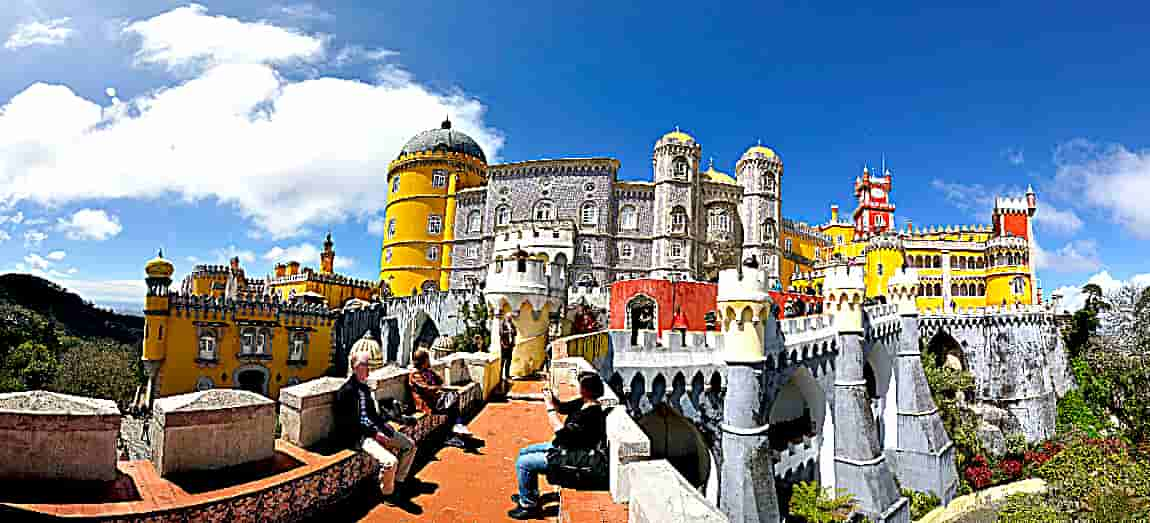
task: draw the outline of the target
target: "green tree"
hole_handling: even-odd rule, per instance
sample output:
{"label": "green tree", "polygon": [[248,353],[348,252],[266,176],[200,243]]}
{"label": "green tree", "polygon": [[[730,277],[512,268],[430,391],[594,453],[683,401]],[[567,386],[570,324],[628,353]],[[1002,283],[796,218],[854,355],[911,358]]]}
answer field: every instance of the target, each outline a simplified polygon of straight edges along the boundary
{"label": "green tree", "polygon": [[127,408],[139,386],[143,384],[138,351],[127,345],[108,340],[76,340],[75,344],[68,348],[60,359],[59,370],[52,385],[52,390],[63,393],[113,400],[123,409]]}
{"label": "green tree", "polygon": [[847,521],[851,513],[858,509],[854,497],[843,489],[836,489],[833,495],[823,488],[816,482],[803,482],[795,486],[789,504],[789,511],[792,516],[801,518],[808,523],[830,523],[840,521]]}
{"label": "green tree", "polygon": [[1103,289],[1098,285],[1093,283],[1089,283],[1083,286],[1082,291],[1086,296],[1085,308],[1092,310],[1096,312],[1105,307],[1105,303],[1103,300]]}
{"label": "green tree", "polygon": [[33,390],[44,389],[54,378],[58,367],[56,356],[42,343],[35,341],[26,341],[8,353],[4,360],[3,367],[8,377],[18,379],[25,390]]}

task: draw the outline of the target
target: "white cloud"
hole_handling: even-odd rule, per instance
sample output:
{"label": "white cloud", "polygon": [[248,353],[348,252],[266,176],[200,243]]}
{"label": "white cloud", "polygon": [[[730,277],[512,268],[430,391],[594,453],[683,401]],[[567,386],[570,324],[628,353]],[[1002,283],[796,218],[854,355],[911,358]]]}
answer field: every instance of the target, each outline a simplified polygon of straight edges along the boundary
{"label": "white cloud", "polygon": [[[279,60],[289,57],[307,57],[322,38],[289,32],[263,22],[253,23],[204,14],[203,7],[191,6],[128,25],[145,41],[141,59],[171,65],[206,60],[214,65],[199,70],[191,79],[120,102],[113,111],[75,94],[69,87],[35,84],[10,99],[0,115],[0,206],[26,200],[48,205],[116,198],[210,200],[235,209],[273,240],[307,234],[310,228],[378,214],[384,206],[383,174],[404,143],[418,132],[437,126],[444,115],[450,115],[455,128],[473,137],[494,161],[503,142],[501,134],[484,123],[485,106],[458,91],[440,92],[424,86],[393,65],[371,82],[318,76],[294,81],[280,74]],[[206,32],[221,27],[224,35]]]}
{"label": "white cloud", "polygon": [[1024,153],[1021,148],[1009,147],[1002,152],[1004,158],[1013,166],[1019,166],[1024,164],[1025,160]]}
{"label": "white cloud", "polygon": [[44,22],[33,20],[18,24],[5,42],[4,47],[8,49],[17,49],[37,45],[43,45],[47,46],[63,44],[75,31],[70,25],[70,18],[65,17],[48,20]]}
{"label": "white cloud", "polygon": [[103,241],[115,236],[121,232],[122,228],[117,217],[99,209],[81,209],[73,214],[70,218],[66,219],[61,218],[57,220],[56,230],[65,233],[66,237],[73,240],[88,240]]}
{"label": "white cloud", "polygon": [[23,257],[24,261],[27,266],[37,270],[46,271],[53,265],[52,261],[46,259],[35,253],[29,253]]}
{"label": "white cloud", "polygon": [[43,241],[47,239],[48,235],[42,231],[34,230],[28,230],[23,234],[25,248],[29,248],[36,249],[40,247]]}
{"label": "white cloud", "polygon": [[70,275],[74,274],[78,272],[78,269],[74,267],[67,269],[66,273]]}
{"label": "white cloud", "polygon": [[[268,250],[261,258],[273,263],[297,261],[306,266],[319,267],[321,249],[312,244],[304,242],[297,245],[285,247],[275,246]],[[349,268],[355,264],[355,260],[349,257],[336,255],[334,265],[335,269]]]}
{"label": "white cloud", "polygon": [[57,261],[63,260],[66,256],[66,251],[56,250],[58,251],[53,251],[47,254],[46,258],[50,260]]}
{"label": "white cloud", "polygon": [[1064,273],[1086,272],[1098,270],[1102,265],[1099,255],[1097,243],[1092,240],[1073,240],[1053,251],[1044,250],[1040,245],[1036,245],[1036,268]]}
{"label": "white cloud", "polygon": [[11,238],[10,234],[5,231],[1,230],[0,231],[0,242],[6,241],[10,239]]}
{"label": "white cloud", "polygon": [[280,5],[273,8],[273,12],[282,16],[299,19],[327,21],[334,19],[334,15],[326,11],[311,3],[297,3],[299,4]]}
{"label": "white cloud", "polygon": [[383,236],[384,232],[385,221],[383,217],[380,216],[369,219],[367,223],[367,232],[372,235],[379,236]]}
{"label": "white cloud", "polygon": [[[992,187],[980,184],[951,183],[936,179],[931,182],[931,186],[942,194],[949,203],[968,214],[973,218],[984,222],[989,220],[994,208],[996,197],[1022,197],[1025,193],[1025,188],[1005,186]],[[1058,207],[1040,198],[1033,220],[1036,227],[1043,231],[1063,235],[1070,235],[1082,229],[1084,222],[1073,210]]]}
{"label": "white cloud", "polygon": [[361,62],[379,62],[398,54],[396,51],[385,49],[367,48],[357,45],[351,45],[343,48],[335,55],[334,62],[337,66]]}
{"label": "white cloud", "polygon": [[1055,184],[1069,197],[1109,213],[1113,221],[1121,225],[1134,236],[1144,239],[1150,239],[1150,208],[1146,204],[1146,196],[1150,194],[1150,150],[1132,151],[1119,144],[1098,144],[1077,138],[1059,146],[1055,154],[1056,173]]}
{"label": "white cloud", "polygon": [[256,258],[254,251],[241,249],[234,245],[230,245],[221,249],[214,249],[212,253],[218,264],[223,264],[227,263],[233,258],[239,258],[241,263],[246,264],[254,262]]}
{"label": "white cloud", "polygon": [[1104,270],[1093,275],[1080,285],[1076,286],[1065,286],[1055,289],[1051,295],[1062,295],[1058,308],[1059,312],[1068,312],[1072,313],[1080,310],[1085,303],[1085,296],[1082,292],[1082,287],[1091,283],[1099,285],[1105,296],[1130,283],[1140,286],[1150,286],[1150,273],[1136,274],[1125,280],[1120,280],[1113,277],[1109,272]]}
{"label": "white cloud", "polygon": [[326,37],[307,34],[262,22],[246,22],[230,17],[208,15],[205,7],[195,3],[160,14],[149,19],[132,23],[124,27],[124,35],[140,37],[140,47],[135,56],[136,63],[162,65],[173,71],[188,71],[220,64],[261,64],[315,61],[323,56]]}
{"label": "white cloud", "polygon": [[24,220],[24,216],[22,212],[18,211],[15,215],[0,215],[0,225],[2,225],[9,222],[17,225],[21,224]]}

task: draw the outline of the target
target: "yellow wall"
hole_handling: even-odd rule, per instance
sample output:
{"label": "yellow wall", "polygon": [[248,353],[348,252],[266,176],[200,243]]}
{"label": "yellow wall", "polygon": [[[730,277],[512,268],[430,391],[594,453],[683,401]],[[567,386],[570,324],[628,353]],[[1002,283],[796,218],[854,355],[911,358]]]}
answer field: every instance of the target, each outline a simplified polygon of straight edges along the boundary
{"label": "yellow wall", "polygon": [[865,273],[866,293],[867,297],[887,296],[888,292],[888,282],[892,275],[903,266],[903,256],[901,252],[893,249],[878,249],[868,253],[866,257],[866,268]]}
{"label": "yellow wall", "polygon": [[[822,240],[790,230],[784,227],[782,231],[782,244],[783,250],[802,257],[808,260],[819,262],[826,260],[829,253],[825,252],[828,247]],[[795,272],[809,272],[814,269],[814,264],[806,264],[792,260],[785,256],[781,258],[780,269],[780,279],[783,289],[789,289]],[[786,246],[789,239],[791,247],[788,251]]]}
{"label": "yellow wall", "polygon": [[[546,357],[547,346],[545,334],[549,327],[551,311],[551,304],[546,304],[537,316],[530,302],[524,301],[520,306],[518,314],[514,316],[513,322],[517,330],[516,343],[513,354],[510,370],[512,376],[526,376],[531,375],[540,370]],[[509,304],[504,301],[498,314],[491,316],[495,318],[502,318],[508,312],[512,310]],[[499,354],[499,343],[493,343],[490,348],[495,354]],[[499,331],[495,330],[493,336],[497,336]],[[498,320],[494,327],[498,329]]]}
{"label": "yellow wall", "polygon": [[352,298],[369,301],[379,292],[375,289],[327,281],[309,280],[280,283],[269,282],[269,287],[284,300],[288,300],[293,290],[297,296],[305,292],[314,292],[324,296],[329,308],[339,308],[348,300]]}
{"label": "yellow wall", "polygon": [[[388,202],[384,218],[384,238],[382,244],[380,280],[397,296],[409,296],[427,281],[435,282],[440,290],[445,290],[449,275],[444,268],[450,266],[450,256],[443,253],[453,236],[454,220],[454,197],[456,191],[482,185],[485,180],[486,165],[477,158],[457,153],[441,152],[427,152],[407,155],[393,162],[390,167],[387,182]],[[435,214],[443,216],[443,232],[436,235],[427,234],[428,216]],[[448,171],[447,182],[443,187],[433,187],[433,171],[438,169]],[[440,246],[438,260],[427,260],[427,248],[433,245]],[[392,192],[394,176],[400,176],[399,192]],[[395,235],[387,235],[392,218],[396,220]],[[391,249],[391,260],[387,258],[387,249]],[[457,174],[459,178],[458,184],[453,179]]]}
{"label": "yellow wall", "polygon": [[[281,316],[280,325],[272,328],[271,359],[261,359],[239,356],[241,344],[240,332],[243,327],[235,324],[230,314],[219,320],[196,320],[188,316],[175,316],[174,312],[170,316],[147,315],[144,360],[160,360],[158,396],[167,396],[195,391],[197,380],[202,376],[211,377],[215,388],[237,388],[235,371],[242,366],[259,365],[268,369],[268,392],[270,398],[277,398],[279,390],[293,377],[304,381],[322,376],[330,363],[331,339],[331,325],[329,320],[306,326],[302,318],[293,315]],[[195,321],[209,321],[226,325],[218,329],[221,335],[217,343],[217,361],[213,363],[197,362],[198,350],[198,332]],[[305,326],[315,329],[309,335],[309,343],[305,353],[306,364],[288,364],[289,334],[288,326]],[[248,319],[271,320],[274,315],[259,317],[236,316],[238,320]],[[164,339],[158,339],[162,325]]]}

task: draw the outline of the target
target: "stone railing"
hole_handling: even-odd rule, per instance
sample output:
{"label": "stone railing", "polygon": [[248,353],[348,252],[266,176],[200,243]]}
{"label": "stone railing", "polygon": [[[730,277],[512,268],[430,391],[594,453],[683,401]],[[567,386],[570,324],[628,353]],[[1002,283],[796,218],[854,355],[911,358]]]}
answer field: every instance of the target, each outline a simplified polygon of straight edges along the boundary
{"label": "stone railing", "polygon": [[819,450],[816,438],[812,436],[803,436],[802,441],[797,443],[789,443],[787,447],[781,451],[777,452],[772,452],[775,462],[774,469],[776,477],[783,478],[796,471],[804,464],[815,461]]}
{"label": "stone railing", "polygon": [[115,402],[43,391],[0,394],[0,450],[0,480],[9,481],[42,480],[113,480],[117,475],[116,441],[121,422],[121,416]]}
{"label": "stone railing", "polygon": [[604,365],[609,365],[611,358],[611,340],[606,330],[591,333],[567,336],[553,340],[550,347],[552,360],[570,357],[581,357],[593,366],[600,368]]}
{"label": "stone railing", "polygon": [[655,331],[640,331],[636,345],[631,345],[631,331],[611,330],[609,334],[614,352],[614,366],[641,365],[646,362],[659,364],[657,366],[714,364],[722,349],[722,334],[715,331],[700,332],[696,331],[686,332],[686,344],[682,334],[676,331],[664,330],[660,339]]}
{"label": "stone railing", "polygon": [[833,316],[825,314],[785,319],[779,321],[779,329],[785,338],[787,347],[819,341],[828,340],[838,334],[834,327]]}
{"label": "stone railing", "polygon": [[152,449],[152,460],[161,477],[181,472],[218,469],[272,458],[275,453],[276,403],[254,392],[230,389],[214,389],[162,398],[154,402],[149,433]]}
{"label": "stone railing", "polygon": [[1003,315],[1018,314],[1047,314],[1052,312],[1046,305],[1038,304],[1010,304],[1006,305],[995,305],[983,307],[957,307],[953,309],[946,307],[924,308],[920,310],[920,316],[943,317],[980,317],[999,314]]}
{"label": "stone railing", "polygon": [[730,521],[727,517],[692,486],[666,460],[657,460],[630,464],[624,473],[631,488],[629,504],[629,523],[724,523]]}

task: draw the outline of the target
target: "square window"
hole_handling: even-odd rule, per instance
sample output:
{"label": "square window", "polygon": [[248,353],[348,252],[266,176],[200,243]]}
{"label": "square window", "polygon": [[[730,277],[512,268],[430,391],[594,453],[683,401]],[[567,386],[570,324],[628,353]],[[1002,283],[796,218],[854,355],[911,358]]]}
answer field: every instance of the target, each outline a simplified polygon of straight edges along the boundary
{"label": "square window", "polygon": [[682,240],[673,240],[670,244],[670,256],[676,258],[680,258],[684,256],[684,244]]}
{"label": "square window", "polygon": [[438,188],[446,186],[447,178],[447,171],[445,170],[437,169],[433,171],[432,178],[432,186]]}
{"label": "square window", "polygon": [[438,260],[439,256],[439,246],[428,246],[426,253],[426,258],[430,261],[434,261]]}
{"label": "square window", "polygon": [[427,230],[428,234],[434,235],[438,235],[442,233],[442,216],[434,214],[428,216],[427,226]]}

